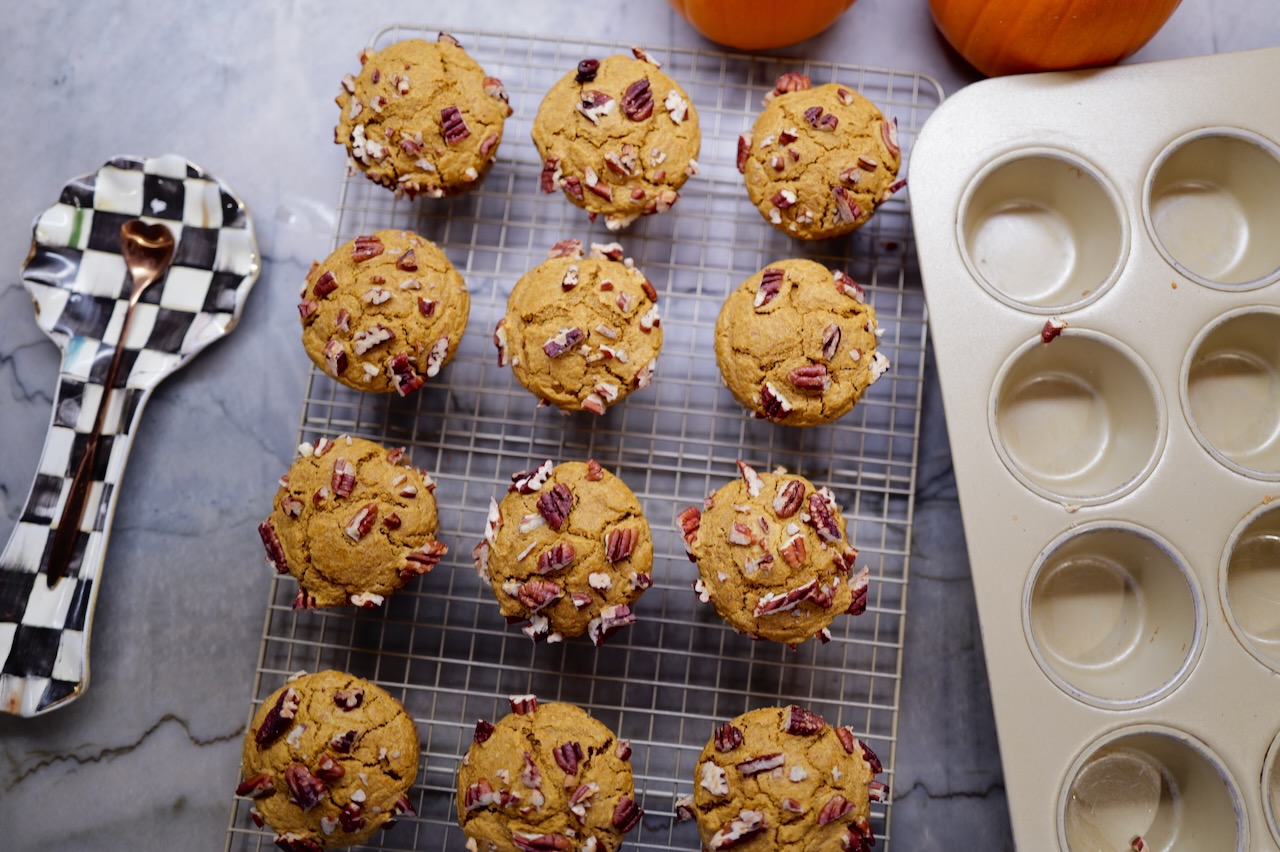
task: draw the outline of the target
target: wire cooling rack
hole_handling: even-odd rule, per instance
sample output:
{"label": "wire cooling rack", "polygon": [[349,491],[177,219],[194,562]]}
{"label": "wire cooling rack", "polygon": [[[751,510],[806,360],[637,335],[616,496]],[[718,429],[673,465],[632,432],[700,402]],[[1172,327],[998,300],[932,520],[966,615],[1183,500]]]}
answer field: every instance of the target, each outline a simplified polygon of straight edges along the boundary
{"label": "wire cooling rack", "polygon": [[[413,462],[437,479],[441,537],[451,551],[435,571],[394,595],[379,611],[341,609],[294,613],[292,580],[272,581],[250,714],[296,670],[342,669],[372,680],[396,696],[417,721],[424,761],[410,795],[417,814],[376,837],[377,849],[464,850],[454,804],[455,772],[479,718],[495,720],[509,711],[507,695],[532,692],[543,699],[576,702],[632,743],[637,797],[647,814],[625,843],[630,850],[698,850],[696,827],[675,820],[674,799],[693,790],[695,761],[716,723],[756,707],[800,702],[835,724],[851,726],[880,756],[892,791],[926,336],[926,313],[904,193],[889,202],[853,236],[810,246],[770,228],[749,201],[735,166],[737,136],[749,128],[779,73],[799,70],[818,84],[836,80],[855,87],[898,121],[904,160],[922,124],[943,99],[938,84],[922,75],[826,62],[733,55],[713,51],[646,48],[688,92],[702,122],[701,173],[688,181],[671,212],[643,218],[621,234],[611,234],[562,197],[539,192],[540,161],[528,135],[543,93],[582,58],[628,51],[629,45],[480,32],[453,32],[471,55],[506,84],[514,110],[492,172],[468,195],[448,200],[402,200],[358,175],[342,181],[334,245],[380,228],[413,229],[440,245],[467,280],[474,301],[457,357],[437,378],[406,399],[355,392],[311,370],[298,440],[354,434],[409,449]],[[502,498],[512,473],[549,458],[558,462],[592,457],[622,478],[641,499],[655,539],[654,585],[634,607],[641,620],[596,650],[584,637],[552,645],[533,643],[505,621],[470,563],[470,550],[482,538],[489,497]],[[796,651],[736,634],[690,590],[697,571],[687,559],[673,518],[733,477],[739,457],[761,469],[783,466],[835,491],[871,579],[869,610],[858,618],[837,617],[830,644],[806,643]],[[866,288],[885,333],[879,345],[893,367],[838,424],[804,429],[782,427],[746,416],[717,376],[712,345],[715,319],[726,293],[770,261],[801,255],[847,271]],[[548,246],[567,237],[607,243],[617,238],[659,291],[665,337],[654,383],[598,417],[543,408],[497,363],[491,335],[517,277],[543,260]],[[247,799],[233,802],[226,850],[271,849],[271,835],[253,827]],[[435,29],[400,25],[376,33],[373,48],[409,37],[436,38]],[[873,827],[884,849],[889,848],[892,801],[873,805]]]}

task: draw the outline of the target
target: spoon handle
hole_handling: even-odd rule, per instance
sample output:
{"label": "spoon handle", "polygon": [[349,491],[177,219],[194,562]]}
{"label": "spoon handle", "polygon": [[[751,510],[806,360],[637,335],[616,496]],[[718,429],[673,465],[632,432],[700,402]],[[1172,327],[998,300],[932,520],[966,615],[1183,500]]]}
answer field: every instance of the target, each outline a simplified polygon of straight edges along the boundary
{"label": "spoon handle", "polygon": [[[98,342],[74,337],[66,350],[55,391],[50,424],[28,499],[0,558],[0,711],[31,717],[68,703],[82,693],[88,681],[88,639],[107,543],[122,478],[135,431],[152,388],[125,387],[105,394],[105,373],[89,367],[107,354],[81,351]],[[61,517],[60,507],[71,502],[76,472],[83,470],[84,505],[79,523],[66,520],[70,545],[66,577],[52,586],[45,580],[53,547],[53,525]],[[85,460],[90,454],[90,425],[102,418],[101,438],[94,459]]]}

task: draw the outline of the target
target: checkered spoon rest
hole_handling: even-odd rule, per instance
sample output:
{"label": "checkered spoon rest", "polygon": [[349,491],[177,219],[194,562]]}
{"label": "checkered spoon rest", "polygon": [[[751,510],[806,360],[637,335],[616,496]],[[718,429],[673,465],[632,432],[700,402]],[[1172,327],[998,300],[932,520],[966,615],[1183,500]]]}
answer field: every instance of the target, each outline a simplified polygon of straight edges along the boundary
{"label": "checkered spoon rest", "polygon": [[[38,715],[74,700],[88,684],[88,644],[94,604],[118,492],[136,427],[149,396],[158,383],[235,326],[260,268],[252,221],[242,202],[223,184],[183,158],[169,155],[155,158],[120,157],[64,186],[59,201],[36,219],[32,248],[23,269],[23,280],[34,301],[38,326],[64,351],[49,431],[26,506],[0,558],[0,710],[24,716]],[[119,248],[121,223],[137,217],[169,226],[178,244],[167,276],[147,290],[133,314],[113,394],[104,394],[103,381],[119,339],[130,291],[130,278]],[[72,478],[104,397],[108,408],[85,511],[65,575],[50,587],[46,580],[50,546]]]}

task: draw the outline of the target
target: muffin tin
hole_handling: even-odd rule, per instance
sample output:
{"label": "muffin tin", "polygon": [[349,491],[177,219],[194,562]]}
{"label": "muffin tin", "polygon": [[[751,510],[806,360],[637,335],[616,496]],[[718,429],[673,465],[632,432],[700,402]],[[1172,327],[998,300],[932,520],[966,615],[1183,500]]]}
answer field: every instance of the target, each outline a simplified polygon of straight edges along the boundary
{"label": "muffin tin", "polygon": [[936,112],[917,142],[910,172],[916,234],[986,655],[1015,839],[1022,849],[1125,850],[1140,837],[1148,850],[1280,849],[1280,713],[1280,502],[1280,275],[1280,114],[1264,83],[1280,73],[1280,49],[1088,71],[987,80],[965,90]]}
{"label": "muffin tin", "polygon": [[[693,791],[695,763],[714,726],[753,708],[797,702],[856,732],[880,755],[892,791],[927,327],[905,192],[896,196],[851,238],[809,245],[776,232],[751,206],[735,164],[738,134],[749,129],[780,72],[797,71],[857,88],[898,121],[905,159],[918,130],[943,98],[936,84],[917,74],[863,67],[644,46],[686,90],[699,111],[703,132],[699,174],[686,183],[676,206],[614,235],[559,195],[538,192],[541,165],[528,134],[543,93],[582,58],[627,51],[630,45],[544,37],[454,31],[468,52],[506,85],[513,108],[493,170],[473,192],[453,199],[405,201],[356,174],[342,183],[334,245],[384,226],[412,228],[440,245],[466,279],[473,298],[470,319],[456,359],[422,389],[407,398],[360,394],[313,370],[308,377],[298,441],[353,434],[408,448],[413,462],[437,479],[441,537],[451,550],[435,571],[396,593],[377,612],[340,609],[294,613],[292,580],[272,578],[252,696],[254,708],[296,669],[339,668],[375,681],[401,701],[417,721],[425,764],[410,795],[418,814],[377,838],[383,849],[464,850],[466,841],[456,823],[453,780],[478,718],[494,720],[509,711],[509,694],[575,702],[632,743],[637,797],[647,814],[625,844],[634,850],[694,850],[700,846],[694,823],[676,822],[674,800]],[[537,645],[503,620],[491,592],[477,579],[469,554],[482,537],[490,497],[502,497],[513,473],[551,458],[558,462],[590,457],[621,477],[640,498],[654,535],[654,584],[634,607],[640,620],[595,649],[584,639]],[[871,578],[869,609],[862,617],[837,619],[830,644],[806,643],[795,650],[737,635],[692,591],[697,569],[688,561],[674,517],[737,475],[739,457],[763,471],[780,464],[834,491]],[[865,287],[885,333],[878,344],[893,366],[837,424],[793,430],[747,416],[720,380],[713,354],[714,325],[724,297],[743,280],[775,259],[801,255],[846,271]],[[544,408],[498,363],[491,335],[513,285],[556,241],[569,238],[621,245],[659,290],[665,339],[653,383],[597,417]],[[272,849],[271,835],[253,826],[246,798],[232,803],[226,849]],[[891,801],[872,805],[877,849],[892,849]],[[400,26],[376,34],[374,48],[408,37],[436,38],[434,28]],[[296,334],[293,317],[280,317],[284,334]],[[343,154],[334,146],[333,174],[339,176]]]}

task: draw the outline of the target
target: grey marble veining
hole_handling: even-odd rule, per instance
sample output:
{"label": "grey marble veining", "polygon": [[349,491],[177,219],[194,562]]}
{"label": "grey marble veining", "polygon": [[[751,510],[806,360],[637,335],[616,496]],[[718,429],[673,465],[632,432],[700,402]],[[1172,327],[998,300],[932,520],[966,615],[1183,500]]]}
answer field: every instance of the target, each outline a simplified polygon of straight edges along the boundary
{"label": "grey marble veining", "polygon": [[[326,252],[343,155],[331,141],[333,95],[366,38],[385,24],[407,20],[445,28],[576,34],[655,45],[697,46],[705,43],[659,0],[597,0],[591,4],[534,0],[513,17],[509,0],[420,4],[311,2],[228,4],[202,2],[33,3],[7,9],[0,75],[6,82],[11,119],[0,145],[0,373],[0,536],[7,538],[23,506],[48,422],[59,352],[36,328],[17,271],[27,251],[32,221],[72,175],[93,171],[114,154],[180,153],[230,184],[254,213],[264,263],[239,327],[158,388],[144,414],[120,497],[93,628],[91,688],[71,706],[34,720],[0,717],[0,847],[10,849],[222,848],[269,584],[255,527],[293,450],[305,372],[293,320],[297,284],[312,259]],[[893,810],[895,849],[1011,849],[1002,775],[938,388],[931,371],[924,405]],[[977,79],[936,35],[923,0],[860,0],[832,30],[788,53],[930,73],[949,94]],[[1135,60],[1177,57],[1280,44],[1273,0],[1185,0],[1171,22]]]}

